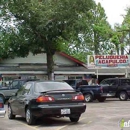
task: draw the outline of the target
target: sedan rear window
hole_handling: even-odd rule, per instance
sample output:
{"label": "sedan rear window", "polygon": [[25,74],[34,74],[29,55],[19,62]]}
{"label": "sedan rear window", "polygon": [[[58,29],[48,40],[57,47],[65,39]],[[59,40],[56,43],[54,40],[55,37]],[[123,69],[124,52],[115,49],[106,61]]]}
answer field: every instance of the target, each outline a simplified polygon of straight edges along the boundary
{"label": "sedan rear window", "polygon": [[73,90],[73,88],[71,86],[64,82],[38,82],[40,83],[36,83],[35,87],[35,91],[38,92],[42,92],[51,91],[55,90],[53,91],[58,90]]}

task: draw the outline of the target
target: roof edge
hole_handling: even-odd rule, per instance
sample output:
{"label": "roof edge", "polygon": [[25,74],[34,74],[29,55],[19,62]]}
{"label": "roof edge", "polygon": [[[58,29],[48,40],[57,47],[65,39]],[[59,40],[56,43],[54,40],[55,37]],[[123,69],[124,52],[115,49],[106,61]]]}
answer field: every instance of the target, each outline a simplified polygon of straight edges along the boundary
{"label": "roof edge", "polygon": [[75,62],[81,65],[86,68],[87,68],[87,65],[83,62],[71,56],[64,52],[55,52],[57,53]]}

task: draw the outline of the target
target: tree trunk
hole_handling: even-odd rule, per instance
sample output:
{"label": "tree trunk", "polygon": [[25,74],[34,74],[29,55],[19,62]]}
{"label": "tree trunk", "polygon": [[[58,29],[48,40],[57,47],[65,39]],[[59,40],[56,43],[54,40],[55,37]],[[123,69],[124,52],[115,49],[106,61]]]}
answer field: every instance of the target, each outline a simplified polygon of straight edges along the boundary
{"label": "tree trunk", "polygon": [[54,80],[54,66],[53,55],[55,54],[49,53],[45,54],[47,55],[47,68],[48,80]]}
{"label": "tree trunk", "polygon": [[[124,32],[123,35],[120,40],[120,44],[124,43]],[[121,55],[124,55],[124,47],[121,46]]]}
{"label": "tree trunk", "polygon": [[124,55],[124,47],[121,47],[121,55]]}
{"label": "tree trunk", "polygon": [[94,32],[94,49],[95,55],[99,55],[99,46],[98,39],[96,35],[96,32]]}
{"label": "tree trunk", "polygon": [[119,56],[119,45],[116,46],[117,53]]}
{"label": "tree trunk", "polygon": [[99,45],[95,40],[95,55],[99,55],[99,49],[98,51],[99,47]]}

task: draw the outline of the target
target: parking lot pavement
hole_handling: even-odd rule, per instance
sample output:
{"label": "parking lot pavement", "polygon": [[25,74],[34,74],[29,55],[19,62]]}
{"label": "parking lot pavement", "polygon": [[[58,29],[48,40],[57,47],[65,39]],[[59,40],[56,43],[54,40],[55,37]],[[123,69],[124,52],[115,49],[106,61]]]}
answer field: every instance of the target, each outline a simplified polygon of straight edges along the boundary
{"label": "parking lot pavement", "polygon": [[[32,126],[27,125],[25,119],[21,117],[17,117],[17,118],[13,120],[9,120],[6,113],[6,117],[0,119],[0,130],[73,130],[71,129],[78,130],[121,130],[121,128],[119,127],[119,123],[123,117],[126,123],[129,119],[130,120],[129,110],[130,112],[130,100],[126,101],[119,101],[119,99],[106,99],[108,100],[103,103],[100,103],[96,101],[91,103],[87,103],[87,107],[86,111],[81,117],[79,122],[77,123],[71,123],[69,119],[70,118],[51,118],[41,119],[37,120],[36,125]],[[130,130],[130,127],[126,128],[123,128],[123,130]],[[7,107],[5,104],[5,108],[7,109]]]}

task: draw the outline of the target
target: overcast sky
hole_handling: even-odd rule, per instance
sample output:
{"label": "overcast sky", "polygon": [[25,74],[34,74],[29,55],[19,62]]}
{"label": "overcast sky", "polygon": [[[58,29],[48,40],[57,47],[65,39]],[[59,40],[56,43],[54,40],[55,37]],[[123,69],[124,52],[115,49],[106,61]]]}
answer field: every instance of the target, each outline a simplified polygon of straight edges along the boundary
{"label": "overcast sky", "polygon": [[114,25],[116,23],[120,23],[121,24],[123,20],[123,17],[120,15],[125,14],[126,14],[125,11],[126,7],[130,7],[130,0],[95,0],[96,2],[100,2],[102,6],[103,7],[104,7],[106,14],[108,18],[108,22],[112,25]]}

